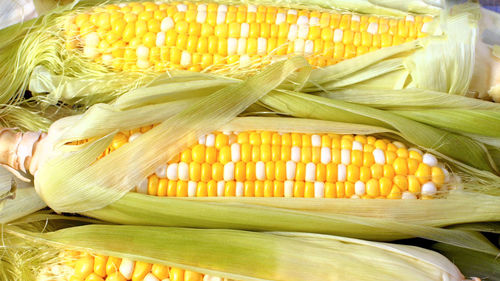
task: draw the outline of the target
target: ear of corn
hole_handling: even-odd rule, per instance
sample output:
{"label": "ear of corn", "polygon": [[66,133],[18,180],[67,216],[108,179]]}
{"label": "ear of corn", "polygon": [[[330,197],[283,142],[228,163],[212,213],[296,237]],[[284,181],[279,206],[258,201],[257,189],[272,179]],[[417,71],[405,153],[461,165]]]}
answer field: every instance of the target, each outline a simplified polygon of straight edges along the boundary
{"label": "ear of corn", "polygon": [[[86,13],[94,3],[80,3],[69,12],[69,7],[56,9],[53,13],[47,15],[41,20],[36,21],[32,26],[29,33],[26,37],[28,23],[20,27],[20,36],[15,38],[25,38],[22,43],[17,39],[4,45],[6,58],[19,58],[21,66],[29,66],[21,72],[17,72],[10,68],[15,64],[7,64],[1,73],[8,73],[9,79],[4,88],[7,89],[5,97],[8,101],[16,92],[19,96],[27,87],[26,78],[31,75],[30,89],[41,101],[55,103],[59,100],[72,104],[76,103],[80,104],[89,105],[99,102],[108,102],[130,89],[146,83],[158,75],[151,72],[140,73],[128,72],[114,72],[104,66],[90,61],[78,52],[68,51],[64,45],[63,34],[59,36],[52,36],[60,33],[65,27],[68,18],[72,19],[72,15]],[[330,77],[335,80],[320,81],[316,75],[310,78],[314,85],[320,83],[322,89],[328,89],[332,81],[344,83],[350,87],[356,87],[362,85],[370,85],[383,88],[420,87],[425,87],[414,83],[405,83],[407,77],[409,81],[423,76],[416,74],[411,74],[415,71],[423,71],[412,68],[405,62],[416,59],[405,60],[404,58],[410,56],[417,50],[427,51],[427,41],[422,41],[423,37],[416,41],[386,48],[363,55],[363,59],[349,59],[342,62],[338,67],[330,66],[327,71],[313,71],[322,77]],[[402,35],[406,34],[406,29],[413,30],[413,25],[420,20],[420,15],[406,17],[400,13],[394,13],[395,10],[385,8],[388,3],[384,2],[384,8],[367,1],[358,1],[354,3],[337,2],[333,3],[318,1],[317,6],[329,9],[342,7],[353,10],[373,13],[370,17],[360,16],[360,28],[364,29],[366,17],[368,24],[365,31],[359,30],[361,41],[353,39],[353,43],[359,41],[362,45],[363,39],[362,32],[367,32],[371,20],[372,28],[377,18],[379,29],[386,25],[385,20],[379,16],[398,16],[401,21]],[[248,74],[246,70],[231,68],[230,75],[243,77]],[[445,84],[455,85],[455,81],[468,81],[468,79],[462,79],[464,75],[449,78]],[[429,41],[443,41],[431,27]],[[405,10],[422,5],[413,6],[413,4],[403,5],[395,3],[390,4],[397,8]],[[465,31],[473,30],[473,25],[465,27],[458,24],[448,26],[457,26]],[[33,53],[26,46],[37,45],[38,53]],[[443,89],[443,84],[431,85],[431,89]],[[366,73],[367,69],[375,69],[375,65],[379,68],[377,72]],[[357,23],[350,27],[350,31],[357,32]],[[342,45],[344,38],[351,38],[346,29],[346,37],[343,31]],[[468,65],[460,65],[455,69],[467,69]],[[396,61],[392,57],[395,53],[401,57]],[[318,88],[308,87],[309,91],[318,91]],[[428,11],[433,17],[437,14],[430,9]],[[168,74],[178,75],[180,71],[173,71]],[[200,56],[191,55],[192,62]],[[321,27],[321,11],[319,17],[319,27]],[[439,20],[434,20],[432,25],[437,25]],[[296,4],[305,4],[301,2],[291,4],[292,8]],[[195,5],[181,4],[189,8]],[[46,92],[50,93],[48,98],[44,98]],[[97,23],[97,18],[93,17],[93,21]],[[318,26],[309,26],[311,30]],[[372,42],[378,42],[378,38],[374,41],[372,35]],[[439,60],[444,59],[439,56],[435,56]],[[338,76],[338,73],[344,73],[344,76]],[[97,9],[105,9],[100,5]],[[395,26],[390,24],[391,20],[389,20],[388,26]],[[240,25],[240,32],[242,23],[235,23]],[[449,44],[463,44],[458,42]],[[344,44],[344,58],[346,48]],[[439,48],[446,49],[446,45]],[[364,38],[369,41],[368,35]],[[308,18],[315,18],[313,10],[313,16]],[[102,20],[106,22],[105,15]],[[186,25],[184,20],[181,25]],[[325,10],[326,13],[333,10]],[[94,25],[90,20],[90,15],[88,21]],[[12,30],[5,33],[12,33]]]}
{"label": "ear of corn", "polygon": [[[165,265],[168,269],[168,275],[170,280],[199,280],[206,275],[241,280],[336,280],[340,278],[353,278],[357,280],[389,279],[408,280],[438,280],[444,276],[450,280],[464,280],[463,276],[456,267],[442,256],[431,251],[409,246],[378,243],[332,236],[290,233],[258,233],[230,230],[204,230],[139,226],[122,226],[89,225],[78,227],[73,227],[42,234],[23,230],[16,227],[8,227],[9,234],[17,235],[32,243],[53,246],[51,253],[55,257],[46,264],[31,264],[32,268],[41,268],[41,280],[50,280],[51,276],[68,272],[73,280],[101,280],[104,274],[111,274],[107,280],[113,280],[114,276],[119,276],[118,280],[141,280],[150,273],[159,280],[158,275],[166,276]],[[83,255],[78,256],[64,250],[83,251]],[[373,266],[358,267],[360,263]],[[58,252],[64,253],[58,257]]]}
{"label": "ear of corn", "polygon": [[247,68],[250,64],[261,65],[293,55],[304,55],[312,65],[322,67],[381,48],[399,44],[425,36],[432,18],[412,15],[401,19],[335,13],[323,11],[287,9],[269,6],[209,4],[183,2],[162,4],[133,2],[128,4],[114,5],[107,5],[84,12],[78,12],[68,19],[65,38],[67,48],[83,52],[85,56],[96,62],[108,65],[119,71],[151,69],[162,72],[168,69],[184,69],[195,71],[220,68],[227,64]]}

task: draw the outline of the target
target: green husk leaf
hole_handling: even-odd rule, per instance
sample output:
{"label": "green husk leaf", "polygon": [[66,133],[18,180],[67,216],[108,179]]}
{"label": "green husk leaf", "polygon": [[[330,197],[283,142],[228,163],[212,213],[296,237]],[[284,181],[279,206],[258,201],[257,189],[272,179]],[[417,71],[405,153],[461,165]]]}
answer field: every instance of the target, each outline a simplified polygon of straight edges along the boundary
{"label": "green husk leaf", "polygon": [[[159,263],[217,276],[239,280],[334,280],[350,278],[357,280],[439,280],[445,276],[451,280],[463,280],[463,276],[453,264],[436,253],[412,246],[385,244],[332,236],[292,233],[260,233],[231,230],[205,230],[140,226],[122,226],[88,225],[42,234],[24,231],[14,228],[10,232],[24,238],[61,247],[68,247],[153,263]],[[359,267],[360,263],[368,266]]]}
{"label": "green husk leaf", "polygon": [[[446,156],[476,168],[491,171],[496,171],[497,167],[491,160],[487,150],[482,144],[465,136],[458,135],[411,120],[397,115],[393,113],[372,108],[362,105],[295,92],[287,91],[275,91],[261,98],[260,103],[275,111],[298,117],[336,121],[358,123],[383,127],[398,132],[403,138],[412,143],[424,148]],[[462,149],[456,150],[458,143]]]}
{"label": "green husk leaf", "polygon": [[472,231],[484,232],[500,234],[500,222],[483,222],[479,223],[474,223],[462,224],[451,226],[455,229],[460,229]]}
{"label": "green husk leaf", "polygon": [[432,245],[432,248],[438,251],[454,262],[466,276],[471,276],[478,277],[484,280],[489,280],[496,281],[500,280],[500,260],[498,259],[498,255],[492,255],[468,249],[453,246],[440,243]]}
{"label": "green husk leaf", "polygon": [[330,200],[326,199],[284,198],[165,198],[133,193],[128,193],[119,200],[101,209],[85,212],[83,214],[103,220],[121,224],[151,225],[214,228],[226,228],[261,231],[279,230],[331,234],[364,239],[384,241],[414,237],[420,237],[495,254],[498,250],[490,242],[467,231],[437,228],[447,225],[468,222],[497,220],[499,214],[498,197],[469,193],[452,194],[447,199],[425,200],[363,200],[341,199]]}
{"label": "green husk leaf", "polygon": [[389,90],[369,89],[343,89],[321,93],[318,95],[334,99],[341,100],[354,103],[361,104],[380,109],[393,110],[404,110],[443,109],[466,109],[489,110],[496,112],[500,110],[500,104],[490,102],[477,99],[473,99],[456,95],[450,95],[446,93],[421,89],[410,89]]}
{"label": "green husk leaf", "polygon": [[[200,99],[187,108],[167,119],[159,125],[141,136],[134,141],[123,146],[120,150],[101,159],[90,165],[90,159],[97,159],[99,149],[104,150],[105,141],[89,146],[90,150],[80,150],[68,156],[63,154],[53,158],[47,162],[38,170],[35,185],[40,195],[49,206],[57,211],[74,212],[91,210],[100,208],[118,199],[155,170],[159,166],[167,161],[182,149],[195,141],[199,135],[209,133],[216,130],[226,124],[252,104],[282,83],[291,74],[300,69],[297,78],[299,82],[307,79],[311,68],[303,58],[296,57],[289,60],[273,64],[257,75],[251,77],[244,81],[224,88]],[[67,129],[79,125],[73,120],[79,116],[60,121],[51,129],[55,144],[60,145],[72,140],[71,138],[61,138]],[[83,119],[82,123],[84,127],[95,128],[94,124]],[[139,112],[134,118],[141,119],[145,112]],[[107,170],[110,166],[114,167],[112,174]],[[152,142],[157,143],[153,147],[147,144]],[[148,147],[152,148],[146,151],[142,148]],[[109,121],[100,119],[100,123]],[[87,162],[80,161],[83,157]],[[159,138],[164,141],[158,142]],[[72,166],[67,169],[62,168]],[[64,189],[64,193],[59,192]],[[296,84],[300,87],[301,83]]]}

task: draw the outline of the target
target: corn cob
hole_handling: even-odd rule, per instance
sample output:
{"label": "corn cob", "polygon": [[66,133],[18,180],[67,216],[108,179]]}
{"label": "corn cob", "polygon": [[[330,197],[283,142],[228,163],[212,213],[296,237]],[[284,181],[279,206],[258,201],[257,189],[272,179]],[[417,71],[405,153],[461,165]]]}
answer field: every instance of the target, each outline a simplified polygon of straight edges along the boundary
{"label": "corn cob", "polygon": [[133,2],[126,4],[99,6],[85,12],[79,12],[71,15],[65,25],[66,45],[68,49],[81,51],[84,55],[97,62],[111,66],[116,70],[145,70],[164,71],[168,69],[185,69],[193,71],[199,71],[228,64],[244,67],[256,63],[266,64],[270,62],[294,55],[304,55],[312,65],[322,67],[372,51],[385,47],[401,44],[425,36],[433,17],[416,15],[409,15],[405,18],[392,18],[352,14],[345,14],[314,10],[297,10],[284,8],[248,5],[226,5],[213,3],[203,4],[188,2],[165,3]]}
{"label": "corn cob", "polygon": [[[449,186],[449,173],[433,154],[425,153],[416,148],[407,149],[404,144],[370,136],[356,135],[281,133],[266,131],[246,131],[237,133],[229,132],[218,132],[200,137],[198,143],[183,151],[176,157],[158,168],[155,173],[144,179],[134,190],[141,193],[157,196],[186,197],[222,196],[331,198],[426,199],[434,197]],[[23,135],[19,133],[11,137],[24,145],[18,145],[16,161],[3,161],[14,168],[25,171],[27,166],[33,175],[36,170],[31,163],[31,149],[36,146],[40,134],[27,133]],[[127,143],[132,141],[153,127],[148,126],[131,131],[118,133],[114,138],[111,144],[99,157],[103,157]],[[71,144],[81,144],[89,140],[82,140]],[[5,133],[1,135],[5,138],[10,135]]]}
{"label": "corn cob", "polygon": [[174,267],[171,267],[159,264],[153,264],[110,256],[98,255],[94,255],[86,252],[70,251],[64,251],[61,256],[64,264],[69,267],[70,277],[67,281],[127,281],[129,280],[136,281],[217,281],[228,280]]}

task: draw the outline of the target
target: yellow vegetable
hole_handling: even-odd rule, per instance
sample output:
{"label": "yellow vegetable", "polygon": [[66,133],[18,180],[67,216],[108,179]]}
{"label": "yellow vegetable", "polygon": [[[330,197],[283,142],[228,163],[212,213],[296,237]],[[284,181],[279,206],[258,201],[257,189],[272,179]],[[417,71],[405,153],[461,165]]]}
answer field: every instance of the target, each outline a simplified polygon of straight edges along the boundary
{"label": "yellow vegetable", "polygon": [[428,31],[432,16],[410,15],[403,17],[387,17],[363,15],[322,10],[295,9],[244,4],[240,5],[231,5],[189,2],[169,3],[132,2],[118,5],[110,4],[69,14],[65,27],[66,43],[67,48],[77,50],[94,61],[111,66],[116,70],[139,70],[150,69],[156,71],[163,71],[174,68],[195,71],[220,68],[227,64],[245,67],[255,64],[259,66],[294,55],[304,55],[312,65],[322,67],[372,51],[410,41],[425,36]]}

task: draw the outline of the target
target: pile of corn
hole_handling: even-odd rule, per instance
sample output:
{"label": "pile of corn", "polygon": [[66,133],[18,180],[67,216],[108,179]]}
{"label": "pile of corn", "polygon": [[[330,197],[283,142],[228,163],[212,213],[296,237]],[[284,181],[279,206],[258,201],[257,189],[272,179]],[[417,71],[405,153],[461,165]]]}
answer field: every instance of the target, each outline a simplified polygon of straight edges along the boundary
{"label": "pile of corn", "polygon": [[450,7],[417,0],[406,2],[296,0],[273,3],[257,1],[157,2],[85,0],[47,10],[39,18],[0,30],[0,71],[1,103],[0,158],[0,222],[2,226],[2,252],[0,256],[0,280],[124,281],[321,280],[500,280],[498,268],[500,207],[500,105],[472,97],[496,98],[500,70],[499,47],[479,41],[484,22],[500,22],[498,15],[482,14],[477,4],[467,3]]}

